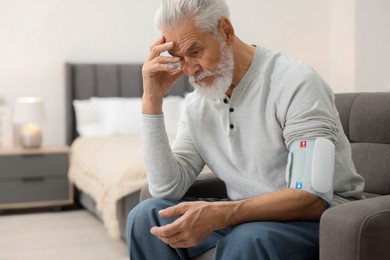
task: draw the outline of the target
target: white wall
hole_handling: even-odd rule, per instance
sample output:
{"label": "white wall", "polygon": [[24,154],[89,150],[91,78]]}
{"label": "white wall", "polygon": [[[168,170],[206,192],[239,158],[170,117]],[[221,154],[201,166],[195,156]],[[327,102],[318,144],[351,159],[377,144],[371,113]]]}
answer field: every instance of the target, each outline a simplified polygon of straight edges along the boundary
{"label": "white wall", "polygon": [[231,8],[231,18],[236,30],[237,35],[247,42],[283,51],[309,63],[317,69],[321,75],[328,75],[329,31],[329,0],[296,0],[292,1],[278,0],[268,0],[246,1],[228,0]]}
{"label": "white wall", "polygon": [[[48,120],[44,124],[45,145],[65,144],[65,94],[64,63],[68,61],[93,62],[141,62],[148,55],[149,47],[158,36],[153,24],[154,13],[159,4],[160,0],[137,1],[130,0],[0,0],[0,94],[11,107],[18,96],[43,96]],[[328,81],[335,92],[347,92],[359,90],[371,90],[373,86],[383,90],[385,84],[390,85],[390,70],[386,63],[389,59],[390,35],[386,28],[390,19],[386,15],[390,9],[388,0],[359,1],[353,0],[296,0],[292,1],[280,0],[228,0],[231,10],[231,18],[237,34],[242,39],[247,42],[281,50],[309,63]]]}
{"label": "white wall", "polygon": [[65,144],[65,95],[64,62],[69,61],[94,62],[122,62],[143,61],[149,50],[149,45],[157,38],[153,23],[154,11],[159,5],[159,1],[97,0],[0,0],[0,94],[4,95],[5,102],[12,106],[17,96],[42,96],[44,99],[47,119],[43,126],[45,145]]}
{"label": "white wall", "polygon": [[356,29],[355,25],[356,17],[355,13],[356,11],[355,0],[330,0],[330,22],[329,47],[328,74],[325,76],[328,82],[335,92],[353,92],[355,89],[356,67],[355,65],[356,61],[355,57],[356,53]]}
{"label": "white wall", "polygon": [[389,27],[390,23],[390,0],[372,0],[368,1],[364,0],[356,0],[357,10],[357,17],[360,17],[356,21],[356,90],[365,92],[378,91],[390,91],[390,31]]}

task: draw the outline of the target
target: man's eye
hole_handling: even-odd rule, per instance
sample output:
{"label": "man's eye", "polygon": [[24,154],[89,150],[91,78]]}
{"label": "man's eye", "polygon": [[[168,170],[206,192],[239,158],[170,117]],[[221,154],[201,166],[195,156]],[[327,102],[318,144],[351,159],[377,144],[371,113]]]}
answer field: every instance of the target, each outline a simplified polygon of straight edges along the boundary
{"label": "man's eye", "polygon": [[199,50],[194,50],[193,52],[192,50],[192,55],[195,56],[199,54]]}

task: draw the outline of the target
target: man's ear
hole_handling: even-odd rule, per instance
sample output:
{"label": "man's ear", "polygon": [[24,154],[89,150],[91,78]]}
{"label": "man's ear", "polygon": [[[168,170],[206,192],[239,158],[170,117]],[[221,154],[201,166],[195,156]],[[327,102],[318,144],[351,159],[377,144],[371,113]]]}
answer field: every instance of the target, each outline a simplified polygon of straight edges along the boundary
{"label": "man's ear", "polygon": [[233,42],[235,34],[234,29],[229,19],[225,17],[224,17],[220,19],[218,30],[219,32],[226,41],[230,44]]}

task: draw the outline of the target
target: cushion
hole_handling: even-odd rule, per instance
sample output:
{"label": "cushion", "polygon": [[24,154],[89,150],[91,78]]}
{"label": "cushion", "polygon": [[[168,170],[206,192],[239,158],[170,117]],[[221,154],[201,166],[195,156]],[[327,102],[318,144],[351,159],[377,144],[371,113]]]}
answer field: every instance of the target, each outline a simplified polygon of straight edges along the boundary
{"label": "cushion", "polygon": [[337,109],[339,113],[340,120],[342,124],[344,132],[346,135],[348,139],[350,139],[349,134],[349,119],[350,113],[353,103],[355,99],[358,94],[356,92],[355,94],[349,93],[340,93],[336,95],[335,96],[335,102]]}
{"label": "cushion", "polygon": [[389,172],[390,166],[390,145],[386,144],[364,143],[351,143],[353,160],[357,171],[365,180],[365,192],[370,193],[384,195],[390,194],[390,176]]}
{"label": "cushion", "polygon": [[136,134],[141,134],[142,118],[142,102],[141,98],[91,98],[92,105],[93,105],[98,116],[103,132],[105,136],[113,135]]}
{"label": "cushion", "polygon": [[349,137],[351,142],[370,143],[390,144],[390,93],[364,93],[358,95],[354,101],[350,112],[349,123]]}
{"label": "cushion", "polygon": [[[75,109],[76,119],[76,127],[77,131],[81,137],[93,137],[118,135],[141,134],[142,122],[142,98],[129,98],[111,97],[105,98],[97,97],[93,97],[87,100],[74,100],[73,103]],[[184,98],[177,96],[169,96],[164,98],[163,109],[166,129],[168,135],[176,135],[177,127],[180,117],[182,109],[183,111]]]}
{"label": "cushion", "polygon": [[73,105],[75,110],[76,124],[76,129],[79,135],[84,137],[99,136],[103,134],[101,131],[101,126],[99,120],[98,114],[96,113],[95,109],[89,100],[73,100]]}

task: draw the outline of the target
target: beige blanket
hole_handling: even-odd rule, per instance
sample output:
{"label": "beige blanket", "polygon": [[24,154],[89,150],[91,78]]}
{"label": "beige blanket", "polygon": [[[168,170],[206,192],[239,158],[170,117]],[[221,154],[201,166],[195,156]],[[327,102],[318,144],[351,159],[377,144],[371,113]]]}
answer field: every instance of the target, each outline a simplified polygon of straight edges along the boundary
{"label": "beige blanket", "polygon": [[118,221],[116,215],[116,204],[119,199],[127,195],[140,189],[147,181],[144,169],[141,148],[141,140],[140,136],[131,136],[127,135],[123,136],[79,138],[74,141],[71,147],[69,177],[72,182],[79,188],[91,196],[96,202],[98,210],[102,213],[104,225],[108,230],[109,236],[119,238],[120,234]]}

